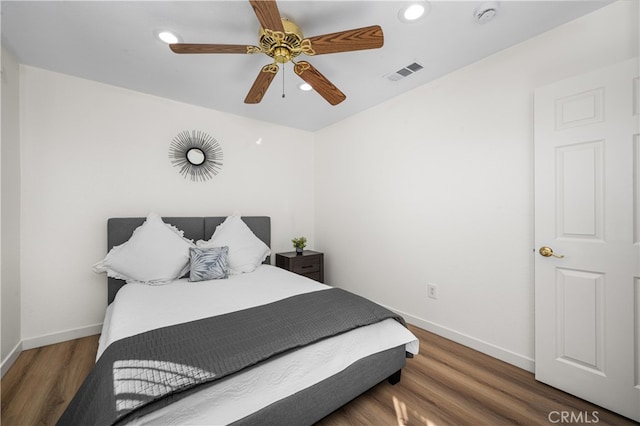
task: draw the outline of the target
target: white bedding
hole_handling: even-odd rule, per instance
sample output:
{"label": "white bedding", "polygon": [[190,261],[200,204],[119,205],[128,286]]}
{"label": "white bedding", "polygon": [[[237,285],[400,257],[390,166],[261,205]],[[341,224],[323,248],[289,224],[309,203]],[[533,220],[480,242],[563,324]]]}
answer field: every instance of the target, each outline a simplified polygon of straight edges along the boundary
{"label": "white bedding", "polygon": [[[238,420],[272,403],[323,380],[341,371],[360,358],[404,344],[408,352],[418,354],[418,341],[413,334],[395,321],[390,319],[374,325],[363,327],[292,352],[256,367],[219,381],[214,385],[187,397],[169,406],[135,420],[129,424],[178,424],[182,425],[225,424]],[[272,302],[293,295],[323,290],[330,287],[273,266],[261,265],[255,272],[231,276],[227,279],[189,283],[185,278],[162,286],[151,286],[140,284],[127,284],[121,289],[107,311],[98,350],[98,358],[110,343],[123,338],[161,327],[226,313]]]}

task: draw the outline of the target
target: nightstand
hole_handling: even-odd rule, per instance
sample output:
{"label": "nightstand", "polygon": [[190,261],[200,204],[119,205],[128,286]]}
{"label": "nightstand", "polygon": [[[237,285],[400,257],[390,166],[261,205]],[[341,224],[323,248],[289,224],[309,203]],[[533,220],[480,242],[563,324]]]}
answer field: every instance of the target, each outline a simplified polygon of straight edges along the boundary
{"label": "nightstand", "polygon": [[322,283],[324,282],[324,257],[323,253],[309,250],[304,250],[302,254],[298,254],[294,251],[292,252],[276,253],[276,266],[307,277]]}

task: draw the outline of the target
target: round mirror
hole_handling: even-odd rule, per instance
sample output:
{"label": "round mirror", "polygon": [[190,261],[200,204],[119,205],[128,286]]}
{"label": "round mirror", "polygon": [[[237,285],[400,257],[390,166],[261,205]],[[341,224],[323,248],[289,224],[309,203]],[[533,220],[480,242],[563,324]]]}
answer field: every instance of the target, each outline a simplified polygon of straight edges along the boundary
{"label": "round mirror", "polygon": [[193,130],[191,131],[182,131],[175,136],[171,142],[169,152],[169,157],[173,166],[178,168],[180,174],[194,181],[205,181],[218,174],[222,166],[223,153],[219,143],[213,137],[202,131]]}
{"label": "round mirror", "polygon": [[197,148],[191,148],[186,152],[186,156],[187,160],[190,164],[198,166],[204,163],[206,159],[204,152],[201,149]]}

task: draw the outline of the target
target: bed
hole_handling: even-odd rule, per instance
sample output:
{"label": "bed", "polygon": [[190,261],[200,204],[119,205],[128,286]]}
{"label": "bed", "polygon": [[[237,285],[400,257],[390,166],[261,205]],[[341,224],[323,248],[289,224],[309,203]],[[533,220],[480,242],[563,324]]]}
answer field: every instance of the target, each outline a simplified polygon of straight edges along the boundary
{"label": "bed", "polygon": [[[418,353],[418,340],[404,327],[402,318],[360,297],[270,265],[270,249],[250,271],[228,275],[223,279],[191,281],[192,277],[180,278],[157,285],[126,281],[110,276],[108,280],[108,304],[95,367],[61,418],[58,424],[298,424],[312,424],[383,380],[398,383],[406,358]],[[237,351],[230,361],[225,359],[221,368],[195,368],[201,360],[195,355],[186,362],[159,365],[153,355],[132,362],[129,357],[112,362],[111,357],[119,345],[137,344],[140,337],[151,346],[180,346],[192,355],[207,351],[214,346],[222,352]],[[187,239],[204,243],[213,241],[230,217],[171,217],[161,219]],[[113,218],[108,220],[108,250],[123,246],[151,217],[143,218]],[[141,381],[134,371],[154,372],[155,390],[160,382],[155,375],[156,370],[169,371],[168,391],[159,396],[152,389],[143,397],[132,395],[131,382]],[[270,246],[270,217],[236,217],[266,248]],[[101,399],[102,390],[91,389],[100,369],[109,370],[104,392],[113,394]],[[108,421],[90,414],[112,404],[118,414]],[[347,325],[359,310],[376,318],[352,325]],[[316,322],[323,322],[322,328],[341,327],[324,336],[316,336]],[[128,352],[138,355],[148,349],[127,346]],[[281,339],[291,345],[277,350],[271,348]],[[193,327],[205,330],[200,336],[191,337]],[[234,239],[229,250],[229,264],[236,243]],[[295,329],[281,334],[277,329],[288,329],[294,323]],[[181,369],[187,363],[191,369],[187,374]],[[229,348],[221,344],[229,340]]]}

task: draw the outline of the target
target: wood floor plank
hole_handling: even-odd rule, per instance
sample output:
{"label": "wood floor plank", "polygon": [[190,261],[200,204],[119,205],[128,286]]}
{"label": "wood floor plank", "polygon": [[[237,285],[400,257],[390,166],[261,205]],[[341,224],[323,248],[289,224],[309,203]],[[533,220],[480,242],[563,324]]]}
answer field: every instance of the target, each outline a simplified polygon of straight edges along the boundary
{"label": "wood floor plank", "polygon": [[[536,381],[533,374],[418,328],[409,326],[420,341],[420,354],[408,360],[400,383],[394,386],[384,381],[319,422],[320,426],[415,425],[431,426],[462,425],[532,425],[550,425],[550,413],[566,412],[590,416],[597,411],[597,426],[624,426],[637,424],[628,419]],[[92,336],[55,345],[24,351],[1,380],[2,426],[54,425],[94,364],[99,336]]]}
{"label": "wood floor plank", "polygon": [[34,349],[23,351],[14,364],[1,380],[1,424],[5,426],[54,425],[72,398],[93,365],[97,349],[98,336],[92,336]]}

